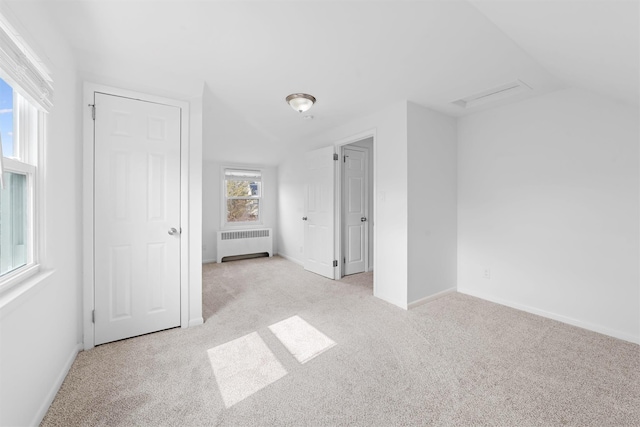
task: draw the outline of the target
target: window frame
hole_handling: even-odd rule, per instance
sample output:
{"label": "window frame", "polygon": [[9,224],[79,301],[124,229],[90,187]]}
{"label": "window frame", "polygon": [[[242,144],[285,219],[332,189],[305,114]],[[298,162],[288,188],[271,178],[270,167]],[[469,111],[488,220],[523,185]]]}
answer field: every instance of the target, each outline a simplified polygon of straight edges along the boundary
{"label": "window frame", "polygon": [[27,236],[26,248],[27,255],[26,264],[8,272],[0,276],[0,293],[3,293],[22,283],[40,271],[42,259],[42,232],[40,206],[44,197],[43,190],[43,178],[41,174],[40,158],[44,148],[44,131],[46,114],[38,106],[33,104],[10,79],[5,79],[0,69],[0,77],[13,89],[14,99],[13,105],[14,113],[14,157],[3,157],[3,172],[9,172],[23,174],[27,177],[27,206],[26,210]]}
{"label": "window frame", "polygon": [[[264,221],[263,217],[264,211],[264,172],[262,168],[242,165],[223,165],[221,168],[221,229],[249,229],[264,226]],[[260,174],[260,196],[232,197],[227,197],[227,170],[239,171],[256,172]],[[228,200],[258,200],[258,219],[255,221],[229,222],[227,219],[227,204]]]}

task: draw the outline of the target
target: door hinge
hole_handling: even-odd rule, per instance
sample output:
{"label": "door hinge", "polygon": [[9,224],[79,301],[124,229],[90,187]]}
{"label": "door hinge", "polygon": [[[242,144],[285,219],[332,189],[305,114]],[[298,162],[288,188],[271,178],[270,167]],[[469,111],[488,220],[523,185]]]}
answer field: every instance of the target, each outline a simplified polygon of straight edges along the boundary
{"label": "door hinge", "polygon": [[343,162],[346,163],[346,158],[350,156],[343,156]]}
{"label": "door hinge", "polygon": [[337,267],[338,266],[338,262],[339,261],[335,260],[333,262],[333,267]]}
{"label": "door hinge", "polygon": [[95,310],[92,310],[92,323],[95,323]]}
{"label": "door hinge", "polygon": [[333,160],[335,161],[339,160],[339,155],[336,153],[334,153],[333,156]]}
{"label": "door hinge", "polygon": [[88,104],[88,106],[92,107],[92,118],[95,122],[95,120],[96,111],[95,104]]}
{"label": "door hinge", "polygon": [[346,258],[343,258],[343,263],[346,264]]}

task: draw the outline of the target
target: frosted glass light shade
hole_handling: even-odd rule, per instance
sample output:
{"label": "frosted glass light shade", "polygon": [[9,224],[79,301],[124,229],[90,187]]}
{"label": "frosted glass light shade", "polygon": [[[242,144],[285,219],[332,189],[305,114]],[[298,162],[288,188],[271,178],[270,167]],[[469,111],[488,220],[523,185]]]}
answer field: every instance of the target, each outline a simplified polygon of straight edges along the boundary
{"label": "frosted glass light shade", "polygon": [[286,97],[286,100],[293,109],[301,113],[306,111],[310,109],[316,101],[315,97],[307,94],[301,93],[293,94]]}
{"label": "frosted glass light shade", "polygon": [[289,102],[292,108],[300,112],[305,112],[309,109],[310,109],[313,104],[310,100],[303,98],[296,98],[294,99],[293,99]]}

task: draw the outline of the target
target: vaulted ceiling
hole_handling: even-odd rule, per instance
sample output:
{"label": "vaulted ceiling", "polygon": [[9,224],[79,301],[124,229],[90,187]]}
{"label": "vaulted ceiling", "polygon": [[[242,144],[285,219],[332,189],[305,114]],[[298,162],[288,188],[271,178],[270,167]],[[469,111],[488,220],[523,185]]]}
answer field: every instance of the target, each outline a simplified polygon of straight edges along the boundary
{"label": "vaulted ceiling", "polygon": [[[358,1],[306,1],[286,2],[262,1],[78,1],[61,0],[36,3],[68,39],[75,52],[83,79],[108,81],[182,98],[201,96],[205,84],[214,138],[224,151],[208,150],[209,157],[236,161],[243,158],[237,147],[256,147],[257,157],[268,163],[277,163],[277,156],[293,144],[300,144],[308,137],[404,99],[456,116],[574,85],[637,106],[639,95],[639,7],[637,1],[394,1],[380,2]],[[515,80],[524,81],[532,90],[497,103],[466,110],[451,102]],[[310,111],[314,120],[304,120],[285,103],[284,98],[292,92],[308,92],[317,97],[318,102]],[[33,13],[34,2],[28,7],[15,0],[7,2],[18,13]]]}

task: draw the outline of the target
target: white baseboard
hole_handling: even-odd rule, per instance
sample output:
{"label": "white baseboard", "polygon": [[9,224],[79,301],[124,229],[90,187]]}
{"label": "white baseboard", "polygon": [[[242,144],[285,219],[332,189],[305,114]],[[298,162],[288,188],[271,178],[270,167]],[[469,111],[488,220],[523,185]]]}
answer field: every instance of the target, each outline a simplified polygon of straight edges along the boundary
{"label": "white baseboard", "polygon": [[425,304],[427,303],[443,297],[452,293],[456,293],[456,288],[450,288],[432,295],[427,296],[412,302],[407,305],[409,310]]}
{"label": "white baseboard", "polygon": [[473,290],[465,288],[459,288],[458,292],[472,296],[492,302],[512,308],[530,313],[588,330],[637,344],[640,344],[640,336],[634,336],[630,334],[605,327],[576,319],[566,316],[510,301],[495,297]]}
{"label": "white baseboard", "polygon": [[386,302],[396,307],[406,311],[408,308],[407,304],[405,303],[394,301],[383,296],[377,295],[376,295],[374,291],[374,297]]}
{"label": "white baseboard", "polygon": [[78,354],[83,348],[83,344],[77,344],[73,348],[70,355],[57,378],[39,409],[34,415],[33,421],[29,424],[35,426],[40,425],[61,386]]}
{"label": "white baseboard", "polygon": [[278,253],[277,255],[282,257],[301,266],[303,266],[304,265],[302,261],[299,260],[288,255],[282,253]]}
{"label": "white baseboard", "polygon": [[198,317],[200,318],[191,319],[189,320],[188,327],[198,326],[203,324],[204,322],[203,317]]}
{"label": "white baseboard", "polygon": [[217,262],[216,261],[216,259],[203,259],[202,262],[202,264],[213,263]]}

